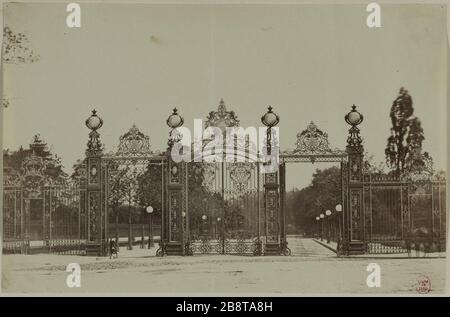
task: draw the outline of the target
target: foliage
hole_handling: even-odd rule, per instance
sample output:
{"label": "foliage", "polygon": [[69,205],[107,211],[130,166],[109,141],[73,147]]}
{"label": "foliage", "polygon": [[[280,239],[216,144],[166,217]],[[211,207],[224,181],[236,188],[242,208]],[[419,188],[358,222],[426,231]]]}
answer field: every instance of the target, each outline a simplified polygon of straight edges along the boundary
{"label": "foliage", "polygon": [[393,172],[398,176],[407,171],[411,171],[422,168],[425,164],[422,152],[422,143],[425,139],[420,120],[414,115],[413,101],[407,90],[402,87],[397,98],[393,102],[390,112],[390,116],[392,124],[391,134],[387,141],[387,145],[385,150],[386,162]]}
{"label": "foliage", "polygon": [[3,62],[12,64],[16,64],[33,63],[39,60],[39,56],[30,48],[30,42],[28,38],[25,34],[21,33],[16,33],[12,31],[10,27],[5,26],[3,30],[4,37],[3,38]]}
{"label": "foliage", "polygon": [[39,134],[36,134],[33,138],[33,142],[29,145],[29,149],[25,149],[22,147],[15,151],[11,151],[7,149],[3,151],[3,164],[4,170],[8,173],[21,174],[22,164],[25,158],[31,156],[33,153],[38,156],[43,158],[45,164],[44,175],[50,179],[55,180],[60,180],[66,178],[67,174],[63,170],[60,157],[53,153],[48,149],[48,145],[41,138]]}
{"label": "foliage", "polygon": [[298,231],[310,234],[315,231],[317,223],[315,219],[319,214],[324,212],[329,208],[333,213],[336,204],[341,203],[341,170],[337,167],[332,167],[322,170],[317,169],[313,176],[311,184],[303,189],[292,191],[287,193],[286,198],[287,215],[288,219],[293,220],[293,224]]}
{"label": "foliage", "polygon": [[189,181],[188,188],[188,205],[190,217],[189,219],[190,223],[190,229],[194,232],[199,231],[202,224],[201,216],[205,215],[208,217],[208,221],[212,221],[212,210],[217,214],[221,212],[221,207],[223,200],[220,194],[211,192],[204,185],[204,180],[205,164],[194,162],[188,164],[188,177]]}
{"label": "foliage", "polygon": [[162,207],[162,172],[160,164],[150,163],[147,167],[144,173],[139,175],[137,178],[137,183],[138,185],[136,194],[138,204],[144,208],[148,206],[152,206],[154,211],[154,215],[161,215]]}
{"label": "foliage", "polygon": [[374,156],[369,154],[370,153],[366,152],[364,154],[364,172],[367,173],[380,175],[382,174],[386,174],[386,164],[383,162],[375,162]]}

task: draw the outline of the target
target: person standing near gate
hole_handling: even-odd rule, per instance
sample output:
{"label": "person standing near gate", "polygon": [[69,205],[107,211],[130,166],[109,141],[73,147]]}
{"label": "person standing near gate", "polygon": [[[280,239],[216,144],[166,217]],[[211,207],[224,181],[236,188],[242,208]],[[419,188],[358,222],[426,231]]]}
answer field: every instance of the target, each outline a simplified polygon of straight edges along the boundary
{"label": "person standing near gate", "polygon": [[110,250],[110,260],[115,253],[116,258],[118,258],[117,244],[115,240],[113,239],[110,240],[110,246],[109,244]]}

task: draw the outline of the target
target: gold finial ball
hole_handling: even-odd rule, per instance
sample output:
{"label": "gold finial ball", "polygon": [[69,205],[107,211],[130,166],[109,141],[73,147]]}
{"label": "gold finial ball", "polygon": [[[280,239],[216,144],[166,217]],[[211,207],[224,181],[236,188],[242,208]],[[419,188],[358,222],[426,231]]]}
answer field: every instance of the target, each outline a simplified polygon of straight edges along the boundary
{"label": "gold finial ball", "polygon": [[98,116],[96,115],[97,111],[94,109],[92,112],[91,116],[87,119],[85,123],[88,128],[94,131],[100,129],[103,124],[103,120]]}

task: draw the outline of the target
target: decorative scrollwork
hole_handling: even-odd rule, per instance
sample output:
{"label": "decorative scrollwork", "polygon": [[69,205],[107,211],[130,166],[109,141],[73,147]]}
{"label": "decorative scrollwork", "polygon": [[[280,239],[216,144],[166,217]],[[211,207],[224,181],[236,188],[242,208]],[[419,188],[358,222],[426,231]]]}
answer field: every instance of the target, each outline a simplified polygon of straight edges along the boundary
{"label": "decorative scrollwork", "polygon": [[248,250],[248,247],[245,240],[243,239],[237,239],[237,241],[235,245],[235,249],[236,253],[241,255],[245,254]]}
{"label": "decorative scrollwork", "polygon": [[124,134],[119,138],[119,142],[118,149],[115,155],[122,156],[126,156],[130,157],[137,156],[145,156],[153,154],[150,148],[149,136],[145,135],[133,124],[129,131]]}
{"label": "decorative scrollwork", "polygon": [[215,163],[209,164],[207,163],[203,165],[203,185],[208,191],[213,192],[215,191],[215,187],[216,173],[216,169],[217,167]]}
{"label": "decorative scrollwork", "polygon": [[41,189],[44,179],[44,175],[45,163],[43,158],[38,156],[34,153],[24,159],[22,165],[22,169],[24,192],[25,196],[29,198],[39,198],[41,195]]}
{"label": "decorative scrollwork", "polygon": [[344,151],[337,149],[331,149],[328,138],[328,134],[319,129],[315,123],[311,121],[307,128],[297,134],[296,148],[294,150],[290,149],[282,152],[282,157],[284,161],[294,160],[315,162],[316,161],[342,161],[344,156],[346,155]]}
{"label": "decorative scrollwork", "polygon": [[103,145],[100,140],[100,135],[96,130],[92,130],[89,134],[89,139],[87,145],[86,153],[85,153],[87,157],[100,156],[102,155],[103,151]]}
{"label": "decorative scrollwork", "polygon": [[22,183],[21,184],[21,179],[19,174],[15,172],[11,171],[5,171],[4,169],[3,180],[3,186],[6,187],[20,187]]}
{"label": "decorative scrollwork", "polygon": [[206,127],[217,127],[224,131],[228,127],[239,127],[239,121],[234,111],[227,111],[224,101],[221,98],[217,111],[211,111],[207,117],[205,124]]}
{"label": "decorative scrollwork", "polygon": [[98,222],[99,220],[98,215],[99,217],[101,211],[100,208],[100,192],[90,192],[89,195],[89,213],[90,217],[89,222],[89,227],[90,241],[97,241],[98,239]]}
{"label": "decorative scrollwork", "polygon": [[238,163],[232,163],[230,167],[230,176],[235,192],[242,193],[240,194],[247,192],[249,188],[249,181],[251,177],[252,164],[240,162]]}
{"label": "decorative scrollwork", "polygon": [[332,152],[331,148],[330,148],[328,139],[328,135],[322,131],[311,121],[307,128],[301,132],[297,134],[296,148],[293,153],[315,154]]}

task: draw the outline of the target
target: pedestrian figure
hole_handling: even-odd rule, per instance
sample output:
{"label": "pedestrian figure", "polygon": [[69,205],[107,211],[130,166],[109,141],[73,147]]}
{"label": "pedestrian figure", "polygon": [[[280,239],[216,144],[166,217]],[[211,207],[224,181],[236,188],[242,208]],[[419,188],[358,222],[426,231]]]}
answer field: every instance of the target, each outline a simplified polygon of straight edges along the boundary
{"label": "pedestrian figure", "polygon": [[113,239],[111,239],[110,242],[110,259],[112,258],[115,253],[116,258],[118,258],[118,254],[117,245],[116,241]]}

